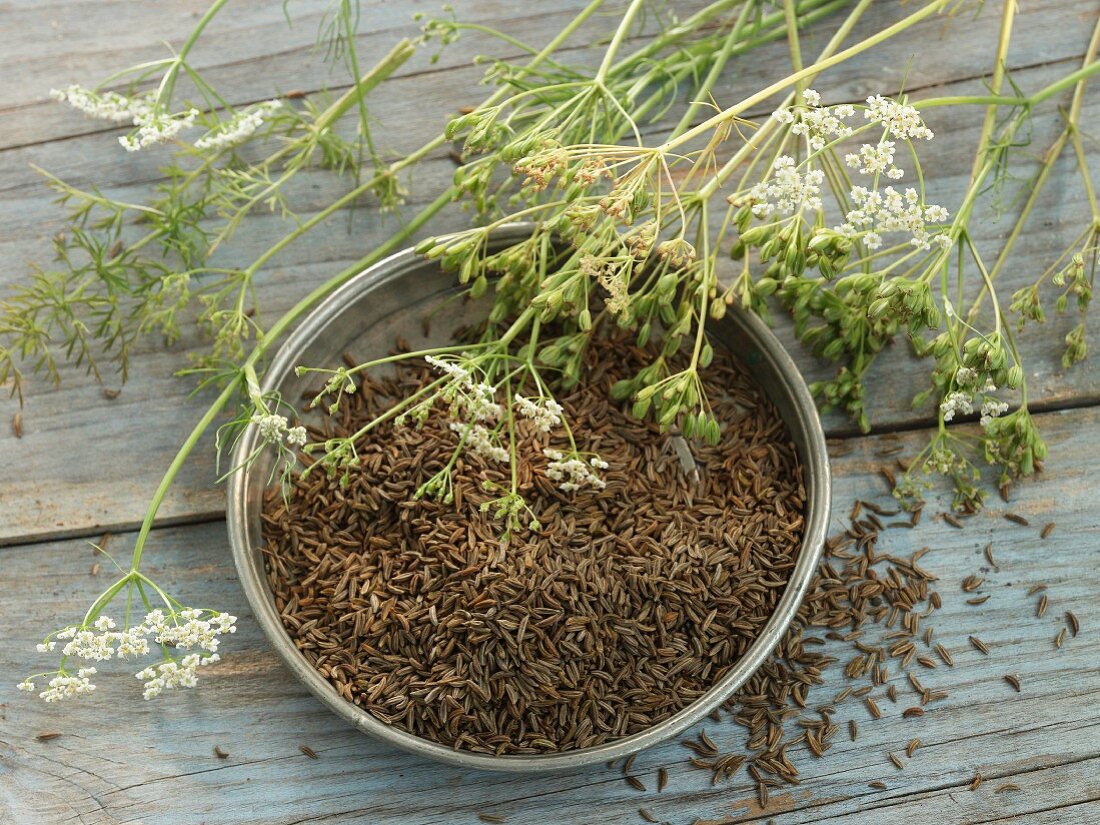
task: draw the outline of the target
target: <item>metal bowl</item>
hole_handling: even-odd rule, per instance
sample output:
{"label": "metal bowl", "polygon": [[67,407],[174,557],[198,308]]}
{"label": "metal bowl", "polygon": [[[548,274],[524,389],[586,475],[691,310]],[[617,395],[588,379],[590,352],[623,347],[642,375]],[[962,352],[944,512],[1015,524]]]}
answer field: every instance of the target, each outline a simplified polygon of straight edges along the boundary
{"label": "metal bowl", "polygon": [[[431,759],[468,768],[516,772],[540,772],[566,769],[620,758],[675,736],[715,710],[743,684],[776,646],[795,615],[817,567],[825,539],[830,503],[830,475],[825,439],[811,395],[796,366],[772,332],[753,315],[733,307],[721,322],[711,322],[712,336],[738,354],[779,411],[788,426],[802,463],[807,494],[804,537],[799,557],[778,607],[746,654],[702,697],[672,716],[645,731],[598,746],[553,754],[500,756],[456,750],[395,728],[341,697],[296,648],[282,624],[267,583],[262,555],[261,507],[271,468],[269,451],[248,469],[233,475],[228,486],[228,531],[235,563],[254,616],[284,664],[325,706],[364,732],[396,746]],[[416,341],[416,349],[445,342],[444,336],[460,325],[484,317],[486,306],[454,300],[455,277],[408,249],[375,264],[352,278],[315,308],[286,340],[266,372],[262,390],[279,392],[283,398],[295,401],[317,381],[294,375],[296,365],[324,366],[338,363],[342,352],[352,352],[360,360],[387,353],[398,335]],[[238,443],[231,466],[238,466],[259,444],[257,427],[250,426]],[[519,241],[531,231],[529,226],[514,224],[493,234],[498,248]],[[422,340],[421,319],[434,310],[436,333]]]}

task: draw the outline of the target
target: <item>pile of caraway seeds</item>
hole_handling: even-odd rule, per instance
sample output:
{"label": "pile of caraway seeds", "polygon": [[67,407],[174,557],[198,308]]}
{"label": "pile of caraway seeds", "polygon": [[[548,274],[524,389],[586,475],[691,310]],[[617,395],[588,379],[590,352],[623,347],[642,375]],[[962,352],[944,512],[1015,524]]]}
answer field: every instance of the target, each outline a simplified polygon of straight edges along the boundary
{"label": "pile of caraway seeds", "polygon": [[[787,583],[802,541],[805,495],[796,450],[776,409],[731,354],[717,354],[702,376],[714,413],[723,424],[723,439],[713,447],[658,431],[609,400],[611,384],[635,373],[654,357],[619,337],[589,348],[583,386],[559,399],[580,448],[598,453],[607,464],[603,488],[563,493],[546,474],[543,448],[567,449],[566,435],[521,423],[517,487],[542,527],[501,540],[502,525],[481,507],[510,485],[510,466],[465,453],[455,468],[453,504],[413,498],[416,490],[449,461],[457,439],[442,408],[421,427],[384,424],[356,445],[361,461],[346,484],[320,470],[298,477],[286,497],[274,489],[265,502],[263,521],[267,575],[283,624],[301,652],[343,697],[396,727],[456,749],[497,754],[533,754],[586,748],[646,730],[698,699],[746,652],[772,614]],[[436,377],[422,360],[402,362],[391,375],[370,377],[310,434],[314,440],[346,435]]]}

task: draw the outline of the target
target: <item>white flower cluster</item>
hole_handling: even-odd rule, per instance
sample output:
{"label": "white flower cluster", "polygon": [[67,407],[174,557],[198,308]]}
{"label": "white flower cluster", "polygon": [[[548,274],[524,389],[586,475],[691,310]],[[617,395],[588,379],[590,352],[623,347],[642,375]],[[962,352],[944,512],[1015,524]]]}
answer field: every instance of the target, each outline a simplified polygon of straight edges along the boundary
{"label": "white flower cluster", "polygon": [[551,449],[544,449],[544,455],[551,460],[547,467],[546,476],[552,480],[558,482],[558,487],[564,492],[572,492],[586,485],[598,489],[603,489],[607,484],[593,471],[607,469],[609,465],[598,457],[592,457],[587,463],[577,454],[566,456],[562,451]]}
{"label": "white flower cluster", "polygon": [[981,409],[981,413],[980,424],[984,427],[991,423],[993,419],[998,417],[1007,411],[1009,407],[1008,403],[994,399],[988,399],[983,402]]}
{"label": "white flower cluster", "polygon": [[767,218],[774,214],[790,214],[805,208],[816,211],[822,207],[821,188],[824,181],[824,171],[816,169],[810,169],[803,174],[797,171],[794,159],[788,156],[780,156],[773,164],[773,176],[768,180],[757,183],[750,191],[750,196],[754,203],[751,211],[759,218]]}
{"label": "white flower cluster", "polygon": [[277,444],[285,437],[287,444],[292,447],[305,445],[308,437],[307,431],[304,426],[289,427],[287,417],[275,414],[257,414],[252,415],[251,421],[259,427],[260,435],[263,440],[270,444]]}
{"label": "white flower cluster", "polygon": [[821,106],[821,98],[819,93],[812,89],[806,89],[803,93],[804,107],[789,107],[776,110],[772,115],[774,119],[783,124],[791,124],[791,134],[805,136],[812,151],[819,151],[834,139],[842,139],[850,136],[854,130],[842,120],[854,115],[854,106],[843,104],[830,108]]}
{"label": "white flower cluster", "polygon": [[[964,415],[974,413],[974,395],[964,391],[954,391],[948,394],[940,406],[945,422],[951,421],[957,413]],[[1008,403],[995,398],[984,398],[980,408],[980,424],[984,427],[991,423],[994,419],[1005,413],[1009,407]],[[983,389],[983,393],[994,392],[996,388],[990,381]]]}
{"label": "white flower cluster", "polygon": [[429,355],[424,358],[436,370],[450,376],[454,381],[444,394],[445,398],[455,403],[457,407],[462,409],[469,421],[494,421],[499,419],[502,413],[500,405],[495,402],[495,391],[491,386],[483,382],[475,382],[472,377],[470,371],[456,362],[448,361]]}
{"label": "white flower cluster", "polygon": [[60,89],[51,89],[50,96],[57,101],[67,103],[85,114],[95,118],[118,123],[130,122],[137,128],[134,133],[120,137],[118,142],[129,151],[137,151],[153,144],[166,142],[175,138],[180,132],[193,126],[199,111],[193,108],[174,115],[154,108],[152,94],[142,94],[129,97],[113,92],[99,92],[74,85]]}
{"label": "white flower cluster", "polygon": [[[56,634],[56,638],[67,642],[62,649],[63,655],[76,657],[91,661],[101,661],[110,659],[117,654],[121,658],[148,654],[149,648],[148,642],[145,637],[149,631],[145,625],[140,624],[119,632],[113,632],[116,623],[108,617],[102,616],[95,621],[92,629],[84,628],[69,628]],[[37,646],[40,653],[54,649],[55,642],[51,641]]]}
{"label": "white flower cluster", "polygon": [[[42,691],[39,695],[46,703],[53,703],[66,699],[88,694],[95,690],[95,685],[90,682],[90,677],[96,673],[96,668],[92,667],[78,669],[76,676],[60,674],[51,679],[46,690]],[[24,682],[18,686],[23,690],[34,690],[34,683]]]}
{"label": "white flower cluster", "polygon": [[136,133],[119,137],[119,143],[128,151],[137,151],[152,145],[172,140],[182,131],[191,127],[200,112],[193,108],[184,113],[174,114],[149,110],[142,114],[135,115],[133,122],[137,129]]}
{"label": "white flower cluster", "polygon": [[517,393],[514,398],[517,412],[522,416],[534,422],[537,429],[542,432],[547,432],[562,423],[563,408],[554,398],[538,398],[534,399],[523,397]]}
{"label": "white flower cluster", "polygon": [[451,422],[449,426],[451,430],[466,436],[465,446],[474,454],[488,461],[507,463],[511,459],[508,451],[495,442],[493,434],[486,428],[479,424],[466,424]]}
{"label": "white flower cluster", "polygon": [[[219,636],[227,633],[231,634],[236,632],[235,622],[237,617],[223,612],[217,613],[188,608],[172,616],[167,616],[160,610],[155,610],[146,615],[144,626],[146,632],[154,636],[157,643],[184,649],[197,647],[210,652],[216,652],[219,645]],[[204,614],[209,618],[203,619]]]}
{"label": "white flower cluster", "polygon": [[171,660],[144,669],[136,674],[136,678],[145,682],[143,695],[146,700],[152,699],[164,691],[184,687],[194,687],[197,683],[197,671],[199,667],[215,663],[221,658],[216,653],[208,656],[193,653],[183,657],[179,662]]}
{"label": "white flower cluster", "polygon": [[851,202],[856,206],[846,214],[846,222],[834,229],[847,237],[855,237],[862,234],[864,243],[868,249],[878,249],[882,244],[882,233],[903,232],[912,235],[910,243],[920,249],[929,250],[933,242],[945,248],[951,246],[951,237],[945,234],[931,235],[926,224],[943,222],[948,216],[947,210],[939,205],[923,205],[915,188],[907,188],[904,194],[887,185],[881,192],[860,186],[854,186],[850,193]]}
{"label": "white flower cluster", "polygon": [[880,122],[891,135],[899,139],[920,139],[931,140],[934,136],[933,132],[926,127],[918,111],[915,107],[878,95],[867,98],[867,108],[864,113],[866,119]]}
{"label": "white flower cluster", "polygon": [[[196,653],[183,658],[183,669],[170,662],[141,671],[137,677],[144,679],[165,676],[167,681],[152,693],[146,685],[146,699],[166,688],[194,684],[185,677],[187,671],[216,660],[221,635],[236,632],[235,617],[230,614],[187,608],[169,615],[158,609],[148,613],[142,623],[117,632],[115,621],[107,616],[99,616],[90,627],[70,627],[55,634],[55,639],[66,642],[61,654],[91,661],[104,661],[113,657],[128,658],[149,654],[149,636],[158,644],[186,650],[197,647],[214,655],[203,657]],[[95,667],[84,667],[74,677],[61,670],[49,683],[48,689],[38,695],[48,703],[92,692],[95,688],[88,678],[96,673]],[[49,652],[56,648],[56,641],[50,640],[37,645],[38,652]],[[36,685],[28,679],[17,685],[20,690],[33,691]],[[193,659],[194,665],[185,665]]]}
{"label": "white flower cluster", "polygon": [[151,96],[129,97],[111,91],[98,92],[84,88],[74,84],[61,89],[51,89],[49,94],[54,100],[66,103],[92,118],[119,123],[128,122],[133,123],[136,117],[147,115],[151,107]]}
{"label": "white flower cluster", "polygon": [[874,175],[884,174],[891,179],[899,179],[904,176],[904,171],[894,165],[895,145],[893,141],[884,140],[877,144],[862,144],[859,153],[849,153],[845,155],[845,164],[850,168],[857,169],[861,174]]}
{"label": "white flower cluster", "polygon": [[960,386],[968,386],[974,383],[977,378],[977,372],[973,368],[962,366],[956,370],[955,377],[956,384]]}
{"label": "white flower cluster", "polygon": [[964,415],[973,413],[973,396],[969,393],[961,391],[953,391],[946,396],[940,406],[944,421],[948,422],[954,419],[956,413]]}
{"label": "white flower cluster", "polygon": [[218,124],[195,142],[196,148],[220,150],[238,145],[251,137],[262,124],[266,118],[282,107],[282,100],[268,100],[248,110],[239,112],[227,121]]}

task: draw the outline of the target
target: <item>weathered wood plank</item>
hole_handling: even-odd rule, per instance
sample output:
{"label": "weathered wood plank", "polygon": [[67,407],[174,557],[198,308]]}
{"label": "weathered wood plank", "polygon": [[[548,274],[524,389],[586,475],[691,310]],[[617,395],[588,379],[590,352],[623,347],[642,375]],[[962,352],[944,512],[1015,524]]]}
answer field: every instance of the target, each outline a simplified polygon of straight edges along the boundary
{"label": "weathered wood plank", "polygon": [[[0,148],[70,137],[105,129],[104,125],[67,116],[47,99],[48,88],[73,82],[92,83],[128,64],[164,57],[163,41],[178,43],[188,34],[205,3],[192,0],[166,8],[127,6],[128,30],[115,33],[118,3],[30,7],[7,13],[10,23],[0,35],[0,72],[10,81],[0,93],[0,111],[8,112]],[[278,5],[253,1],[230,5],[212,22],[195,52],[195,63],[231,102],[249,101],[269,96],[272,88],[313,90],[333,80],[321,62],[309,59],[317,27],[329,4],[322,0],[290,4],[293,25],[288,28]],[[895,41],[838,69],[835,75],[852,84],[857,99],[880,90],[884,77],[892,88],[906,75],[908,88],[918,88],[956,78],[983,76],[989,72],[999,21],[993,6],[978,15],[926,21]],[[1019,11],[1011,56],[1014,67],[1033,66],[1082,53],[1095,11],[1061,0],[1039,0]],[[584,4],[574,0],[536,11],[519,0],[466,0],[453,4],[460,20],[491,24],[532,43],[551,36]],[[381,55],[398,36],[414,36],[419,29],[410,19],[414,10],[439,15],[438,4],[426,1],[392,5],[377,0],[366,4],[359,53]],[[774,77],[774,67],[789,65],[785,44],[779,43],[758,53],[758,58],[737,73],[756,89],[758,77]],[[501,46],[468,31],[459,45],[444,51],[437,68],[460,66],[481,49],[500,55]],[[879,4],[869,10],[852,37],[866,36],[908,12],[888,4]],[[614,25],[614,13],[594,17],[572,48],[580,48]],[[808,35],[806,45],[808,54],[828,40],[828,34]],[[426,62],[418,58],[399,74],[424,71]],[[1050,37],[1050,31],[1080,32],[1080,38]],[[675,11],[684,16],[699,4],[680,4]],[[955,48],[953,38],[965,35],[967,49]],[[112,40],[106,47],[99,33],[112,30]]]}
{"label": "weathered wood plank", "polygon": [[[118,17],[117,3],[87,4],[79,8],[54,8],[52,14],[36,7],[10,14],[10,23],[0,34],[0,71],[9,81],[0,93],[0,111],[5,112],[5,128],[0,137],[0,149],[111,131],[110,124],[75,117],[48,99],[48,89],[74,83],[89,85],[129,65],[166,57],[165,41],[179,44],[190,32],[209,3],[191,1],[168,5],[127,4],[126,30],[106,44],[102,34],[110,19]],[[319,25],[332,4],[324,0],[291,3],[288,7],[292,22],[288,27],[281,4],[254,2],[228,4],[210,24],[192,54],[192,63],[227,99],[235,103],[249,102],[293,89],[310,91],[340,83],[346,75],[332,72],[314,49]],[[455,4],[464,21],[492,26],[521,39],[559,31],[585,4],[579,0],[566,0],[550,10],[534,8],[520,0],[466,1]],[[420,25],[411,19],[415,11],[440,16],[439,4],[427,2],[394,4],[375,1],[362,4],[365,21],[357,45],[365,65],[372,55],[382,56],[400,37],[417,37]],[[443,50],[437,64],[428,63],[438,46],[433,43],[398,74],[435,73],[469,63],[470,55],[490,49],[500,53],[500,42],[478,32],[464,32],[461,45]],[[593,20],[590,35],[598,35],[614,24],[609,18]],[[181,83],[180,94],[185,96],[191,87]]]}
{"label": "weathered wood plank", "polygon": [[[0,580],[0,672],[7,674],[0,686],[0,820],[18,822],[200,822],[237,823],[360,822],[475,823],[478,811],[506,814],[509,821],[635,823],[640,805],[673,822],[730,815],[750,821],[815,822],[845,815],[857,822],[901,821],[906,814],[933,822],[979,822],[1013,815],[1029,823],[1058,803],[1085,815],[1098,791],[1100,696],[1099,578],[1093,565],[1098,529],[1091,480],[1099,455],[1100,409],[1082,409],[1042,415],[1057,473],[1016,489],[1011,508],[1033,522],[1025,528],[1003,519],[1000,501],[958,531],[939,520],[931,504],[919,529],[887,531],[879,548],[903,554],[926,544],[934,549],[921,563],[938,575],[944,606],[929,622],[954,656],[956,667],[919,672],[923,683],[951,693],[918,720],[901,718],[913,696],[903,675],[891,667],[900,702],[879,698],[886,717],[876,722],[852,700],[839,706],[835,720],[858,719],[861,731],[856,744],[841,733],[825,759],[815,760],[802,750],[793,755],[804,784],[773,792],[771,808],[759,812],[743,773],[719,789],[684,763],[687,751],[673,742],[639,755],[634,771],[650,789],[644,795],[627,787],[617,772],[600,768],[545,777],[498,776],[440,767],[389,749],[343,726],[285,676],[243,607],[220,523],[158,530],[148,553],[149,573],[177,596],[241,614],[240,631],[226,644],[225,661],[210,670],[201,689],[143,704],[128,670],[106,662],[97,694],[79,705],[49,707],[15,691],[12,682],[42,657],[32,652],[36,634],[68,620],[109,581],[105,562],[97,579],[87,573],[93,557],[85,544],[71,541],[0,549],[5,576]],[[836,527],[854,499],[881,496],[885,488],[874,472],[889,436],[848,441],[851,452],[834,460]],[[985,575],[991,599],[980,607],[967,606],[959,582],[974,571]],[[1084,628],[1058,652],[1052,645],[1066,608],[1076,611]],[[886,750],[901,751],[912,736],[925,742],[900,773],[885,760]],[[846,681],[835,665],[810,702],[827,702]],[[1051,608],[1036,620],[1029,585],[1045,582]],[[742,742],[743,730],[727,722],[706,727],[719,742]],[[672,770],[668,790],[654,792],[655,770],[665,764]],[[991,647],[988,658],[967,646],[966,635],[977,634]],[[125,556],[132,535],[113,537],[109,550]],[[976,769],[988,778],[979,793],[964,790]],[[1002,679],[1004,673],[1019,674],[1023,690],[1017,695]],[[989,570],[981,548],[992,541],[998,568]],[[46,729],[64,732],[59,739],[39,743],[33,737]],[[992,793],[1006,781],[1021,785],[1020,792]],[[321,759],[306,759],[298,745],[312,746]],[[849,649],[830,642],[825,652],[843,656]],[[1046,540],[1039,535],[1047,520],[1058,524]],[[888,790],[875,792],[866,783],[883,778]],[[902,435],[902,444],[915,445],[924,433]],[[231,753],[224,762],[212,754],[215,744]]]}
{"label": "weathered wood plank", "polygon": [[[141,518],[146,497],[209,397],[188,398],[190,384],[169,377],[203,344],[190,328],[171,351],[150,340],[139,347],[131,382],[117,400],[106,400],[92,381],[75,370],[67,371],[60,391],[37,383],[24,413],[24,438],[18,442],[6,427],[0,427],[0,456],[22,467],[23,483],[0,492],[0,541],[20,541],[38,535],[82,534],[99,527],[130,525]],[[341,219],[316,230],[316,237],[290,248],[258,279],[262,319],[270,321],[318,282],[388,237],[396,223],[396,216],[377,217],[360,209],[353,233]],[[1031,224],[1018,246],[1015,265],[1003,273],[1002,295],[1032,281],[1078,230],[1076,221],[1087,212],[1083,196],[1073,184],[1074,162],[1068,155],[1057,169]],[[1100,374],[1090,362],[1067,372],[1060,365],[1061,340],[1073,320],[1052,317],[1044,327],[1024,332],[1021,343],[1034,400],[1039,408],[1096,403],[1100,398]],[[927,364],[911,359],[905,346],[897,346],[873,374],[870,395],[873,422],[883,427],[912,427],[927,419],[928,410],[912,410],[908,399],[925,385]],[[0,241],[0,258],[9,262],[46,258],[49,237],[61,227],[57,211],[42,189],[0,194],[0,209],[12,231]],[[935,120],[944,110],[933,110],[929,117],[940,134],[935,145],[933,196],[949,205],[960,198],[978,126],[973,122],[956,126]],[[166,518],[211,518],[222,510],[222,493],[212,484],[213,446],[209,441],[185,470],[162,512]],[[233,244],[241,262],[260,253],[286,225],[275,216],[261,214],[248,221]],[[414,198],[407,209],[447,184],[453,167],[447,159],[426,164],[416,177]],[[829,376],[833,368],[812,358],[793,338],[787,318],[778,317],[775,328],[811,381]],[[327,202],[344,186],[325,174],[305,176],[302,199],[306,215]],[[989,249],[1009,231],[1009,219],[984,221],[978,228],[978,243]],[[1034,89],[1060,75],[1066,67],[1048,66],[1016,74],[1017,81]],[[1044,146],[1058,127],[1049,117],[1034,124],[1035,145]],[[122,473],[111,470],[135,443],[141,445],[142,459]],[[829,415],[825,423],[833,434],[851,433],[851,423],[841,415]],[[432,225],[434,231],[458,228],[466,218],[453,211]],[[25,277],[23,266],[0,266],[0,281],[15,282]],[[1100,119],[1100,94],[1088,95],[1086,113]],[[49,144],[34,151],[49,152],[51,161],[66,163],[58,151],[62,144]],[[973,82],[944,88],[944,94],[974,88]],[[136,198],[139,188],[126,185],[118,194]],[[153,158],[138,158],[153,177]],[[1090,335],[1094,347],[1099,346],[1095,326]],[[92,160],[79,161],[90,174]],[[448,104],[439,97],[440,112]]]}

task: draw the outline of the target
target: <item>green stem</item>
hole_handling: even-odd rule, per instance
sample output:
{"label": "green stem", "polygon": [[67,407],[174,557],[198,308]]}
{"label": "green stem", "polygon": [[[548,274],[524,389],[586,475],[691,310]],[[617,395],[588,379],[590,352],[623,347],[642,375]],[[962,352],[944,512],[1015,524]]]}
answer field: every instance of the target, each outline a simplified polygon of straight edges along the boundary
{"label": "green stem", "polygon": [[[777,122],[770,117],[745,144],[699,191],[699,196],[705,199],[713,196],[722,184],[744,161],[748,156],[755,153],[760,144],[777,126]],[[833,55],[874,0],[860,0],[823,49],[814,65],[818,66]],[[805,75],[809,83],[817,76],[816,72],[811,72]],[[788,95],[783,104],[788,105],[793,101],[793,95]]]}
{"label": "green stem", "polygon": [[644,4],[646,0],[631,0],[631,3],[620,22],[606,50],[594,79],[598,85],[603,83],[612,67],[614,59],[630,29],[636,16]]}
{"label": "green stem", "polygon": [[806,78],[816,75],[857,55],[905,31],[910,27],[941,10],[950,0],[934,0],[913,14],[848,48],[771,84],[763,89],[722,111],[683,134],[657,147],[654,152],[667,155],[677,148],[735,118],[753,106],[766,100],[776,94]]}
{"label": "green stem", "polygon": [[[788,38],[792,69],[797,72],[803,69],[800,41],[796,12],[794,6],[794,0],[783,0],[783,8]],[[807,86],[807,81],[801,80],[796,84],[795,93],[797,98]]]}
{"label": "green stem", "polygon": [[[990,87],[993,96],[999,96],[1007,67],[1007,54],[1011,40],[1011,34],[1017,7],[1015,0],[1004,0],[998,44]],[[982,163],[984,152],[996,123],[998,103],[992,103],[987,108],[978,142],[979,150],[975,157],[970,178],[973,180]]]}
{"label": "green stem", "polygon": [[[1066,127],[1043,156],[1039,174],[1033,182],[1027,199],[989,274],[991,281],[995,279],[1006,264],[1010,253],[1019,237],[1047,182],[1057,159],[1061,154],[1072,133],[1076,137],[1088,75],[1078,77],[1069,109],[1066,115]],[[1095,26],[1083,59],[1083,68],[1099,65],[1095,59],[1100,46],[1100,19]],[[984,299],[984,293],[979,293],[968,314],[968,319],[974,320]],[[1091,192],[1091,179],[1087,166],[1081,161],[1081,170],[1087,191]],[[1097,213],[1094,195],[1090,200],[1095,220]],[[1081,74],[1075,71],[1070,77]]]}
{"label": "green stem", "polygon": [[696,91],[695,98],[671,132],[672,137],[681,133],[689,127],[699,109],[705,102],[701,99],[708,97],[731,56],[734,48],[739,42],[750,12],[752,8],[752,4],[746,3],[741,12],[733,28],[725,40],[722,47],[704,81]]}
{"label": "green stem", "polygon": [[170,102],[178,76],[180,67],[206,27],[229,0],[215,0],[199,20],[177,53],[171,66],[162,78],[155,97],[156,105],[166,107]]}
{"label": "green stem", "polygon": [[[396,249],[452,199],[454,189],[448,189],[385,243],[359,261],[331,278],[313,290],[279,319],[256,344],[242,368],[254,367],[268,350],[294,322],[317,302],[358,272]],[[140,563],[145,544],[160,506],[179,471],[201,437],[236,393],[237,385],[230,381],[197,423],[177,452],[161,480],[148,507],[136,540],[130,568],[136,570]],[[604,0],[593,0],[532,59],[527,68],[533,68],[546,59],[581,25],[601,6]],[[247,271],[253,272],[324,217],[308,222],[283,238],[263,254]],[[491,105],[508,94],[509,88],[503,87],[490,96],[482,106]],[[441,137],[427,143],[416,155],[421,156],[444,143]],[[321,213],[325,218],[336,210],[331,207]],[[188,49],[197,37],[197,33],[189,38]],[[349,202],[346,195],[340,202]],[[226,0],[219,0],[218,7]]]}

